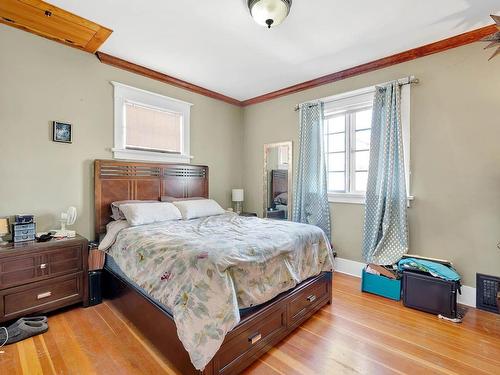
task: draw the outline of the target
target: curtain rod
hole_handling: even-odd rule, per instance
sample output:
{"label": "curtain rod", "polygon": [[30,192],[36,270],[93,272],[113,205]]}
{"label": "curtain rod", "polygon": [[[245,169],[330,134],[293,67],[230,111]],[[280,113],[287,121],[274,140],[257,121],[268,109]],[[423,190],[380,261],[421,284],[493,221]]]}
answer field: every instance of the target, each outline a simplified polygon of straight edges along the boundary
{"label": "curtain rod", "polygon": [[[420,83],[419,79],[414,77],[415,76],[409,76],[397,80],[398,82],[401,86],[409,84],[418,84]],[[328,103],[329,102],[336,101],[334,100],[327,100],[333,97],[327,97],[321,99],[315,100],[318,102],[316,103],[312,103],[307,107],[309,108],[317,106],[320,102]],[[304,103],[297,104],[294,108],[295,112],[299,110],[301,104],[305,104],[308,102],[304,102]],[[374,85],[373,87],[385,85],[390,83],[394,81],[389,81],[387,82],[386,82]],[[356,91],[358,90],[353,90]],[[357,95],[352,95],[355,96]]]}

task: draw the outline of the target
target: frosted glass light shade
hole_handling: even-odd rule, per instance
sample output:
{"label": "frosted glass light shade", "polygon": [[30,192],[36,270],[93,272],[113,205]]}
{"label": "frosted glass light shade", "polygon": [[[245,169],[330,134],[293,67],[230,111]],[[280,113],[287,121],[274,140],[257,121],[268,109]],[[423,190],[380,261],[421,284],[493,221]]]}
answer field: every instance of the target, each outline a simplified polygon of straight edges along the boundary
{"label": "frosted glass light shade", "polygon": [[244,190],[242,189],[232,189],[232,201],[235,202],[243,202],[244,200]]}
{"label": "frosted glass light shade", "polygon": [[292,0],[249,0],[248,4],[250,12],[255,21],[259,24],[267,27],[276,26],[282,23],[288,15],[290,11]]}

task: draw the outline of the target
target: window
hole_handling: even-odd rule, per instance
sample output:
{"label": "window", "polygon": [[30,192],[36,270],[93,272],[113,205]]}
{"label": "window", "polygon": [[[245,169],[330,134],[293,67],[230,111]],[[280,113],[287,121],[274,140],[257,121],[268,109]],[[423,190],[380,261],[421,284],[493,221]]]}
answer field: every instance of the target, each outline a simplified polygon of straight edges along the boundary
{"label": "window", "polygon": [[325,139],[327,154],[326,160],[328,173],[328,190],[333,192],[342,193],[364,193],[366,190],[370,146],[371,122],[371,115],[372,111],[371,107],[365,107],[360,109],[348,111],[325,118]]}
{"label": "window", "polygon": [[[330,202],[355,203],[364,203],[368,174],[370,147],[372,111],[374,92],[374,86],[364,89],[335,96],[324,100],[324,133],[325,155],[327,171],[327,185]],[[403,88],[402,97],[402,108],[403,140],[405,151],[405,164],[407,176],[407,191],[409,191],[409,93]],[[407,89],[408,91],[410,85],[406,85]]]}
{"label": "window", "polygon": [[124,85],[116,82],[112,82],[114,86],[115,112],[115,145],[113,149],[114,157],[120,159],[143,160],[169,162],[190,162],[189,125],[191,104],[154,93]]}
{"label": "window", "polygon": [[289,153],[289,146],[279,146],[278,149],[278,169],[288,169],[289,159],[288,161]]}

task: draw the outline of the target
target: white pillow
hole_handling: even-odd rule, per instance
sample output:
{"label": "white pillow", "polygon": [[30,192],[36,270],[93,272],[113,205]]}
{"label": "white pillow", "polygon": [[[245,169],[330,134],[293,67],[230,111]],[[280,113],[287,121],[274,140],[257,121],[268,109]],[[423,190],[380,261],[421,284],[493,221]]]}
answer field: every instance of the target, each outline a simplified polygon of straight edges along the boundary
{"label": "white pillow", "polygon": [[132,203],[120,205],[120,209],[123,213],[130,225],[134,226],[172,220],[178,220],[183,218],[178,208],[171,203],[165,202],[156,202],[154,203]]}
{"label": "white pillow", "polygon": [[172,203],[178,208],[182,215],[182,218],[186,220],[196,218],[224,214],[225,210],[215,201],[211,199],[203,199],[197,200],[177,201]]}
{"label": "white pillow", "polygon": [[159,202],[156,200],[124,200],[122,201],[118,201],[112,202],[111,207],[112,213],[111,217],[115,220],[124,220],[126,219],[122,212],[121,213],[120,207],[121,205],[131,203],[144,203]]}
{"label": "white pillow", "polygon": [[119,220],[115,221],[112,221],[106,225],[106,235],[99,244],[98,249],[104,251],[110,248],[114,243],[118,234],[121,230],[130,226],[127,220]]}

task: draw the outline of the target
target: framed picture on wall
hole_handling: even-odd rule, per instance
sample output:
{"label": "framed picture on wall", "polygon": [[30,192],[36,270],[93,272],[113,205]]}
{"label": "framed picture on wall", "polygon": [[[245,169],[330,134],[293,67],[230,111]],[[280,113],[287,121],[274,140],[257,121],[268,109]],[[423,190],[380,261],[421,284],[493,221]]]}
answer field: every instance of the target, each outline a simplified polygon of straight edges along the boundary
{"label": "framed picture on wall", "polygon": [[53,121],[53,141],[56,142],[68,143],[72,143],[72,125],[67,123],[57,122],[59,121]]}

